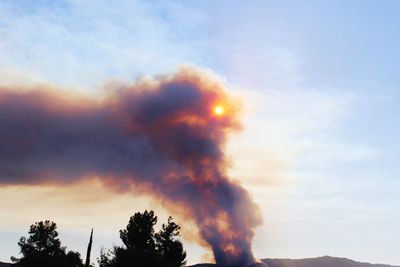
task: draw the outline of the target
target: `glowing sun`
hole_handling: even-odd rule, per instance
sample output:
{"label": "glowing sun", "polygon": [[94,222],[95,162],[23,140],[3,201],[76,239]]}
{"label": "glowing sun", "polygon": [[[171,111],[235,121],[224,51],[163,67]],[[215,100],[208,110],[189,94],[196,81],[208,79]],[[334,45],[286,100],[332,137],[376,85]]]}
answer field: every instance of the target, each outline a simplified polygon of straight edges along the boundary
{"label": "glowing sun", "polygon": [[214,112],[214,114],[219,115],[223,115],[224,113],[224,108],[222,106],[218,105],[216,106],[215,106],[213,110]]}

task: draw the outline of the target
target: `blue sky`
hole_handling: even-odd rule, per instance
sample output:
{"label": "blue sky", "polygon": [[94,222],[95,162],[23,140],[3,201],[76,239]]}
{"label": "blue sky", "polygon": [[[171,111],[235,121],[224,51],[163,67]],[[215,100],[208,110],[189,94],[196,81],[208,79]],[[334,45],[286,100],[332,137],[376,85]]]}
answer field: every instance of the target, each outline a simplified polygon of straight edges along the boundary
{"label": "blue sky", "polygon": [[[133,80],[142,75],[155,75],[173,71],[182,63],[212,70],[234,93],[244,98],[244,131],[230,140],[227,150],[234,164],[230,173],[248,188],[262,208],[265,222],[256,235],[254,249],[257,257],[308,257],[328,254],[366,261],[400,264],[398,249],[400,217],[400,169],[399,165],[400,77],[397,73],[400,67],[399,1],[252,1],[246,4],[240,1],[79,1],[1,1],[0,6],[0,85],[50,82],[66,90],[75,90],[94,95],[101,94],[103,86],[112,80]],[[18,253],[17,239],[25,234],[30,223],[48,216],[59,222],[63,241],[69,248],[84,251],[85,244],[81,244],[82,234],[88,234],[94,218],[101,218],[101,211],[85,214],[84,209],[118,208],[118,214],[107,224],[97,224],[97,248],[118,242],[118,229],[123,227],[132,212],[143,207],[154,207],[154,201],[142,199],[139,205],[136,196],[115,196],[100,187],[103,196],[98,201],[86,200],[78,185],[69,189],[13,187],[0,187],[0,248],[0,261]],[[189,263],[202,262],[203,249],[188,242]],[[25,205],[36,200],[38,211],[33,211]],[[79,215],[79,221],[70,221],[74,215]],[[24,196],[14,200],[14,194]],[[56,200],[49,204],[49,198]],[[15,209],[22,209],[15,215]]]}

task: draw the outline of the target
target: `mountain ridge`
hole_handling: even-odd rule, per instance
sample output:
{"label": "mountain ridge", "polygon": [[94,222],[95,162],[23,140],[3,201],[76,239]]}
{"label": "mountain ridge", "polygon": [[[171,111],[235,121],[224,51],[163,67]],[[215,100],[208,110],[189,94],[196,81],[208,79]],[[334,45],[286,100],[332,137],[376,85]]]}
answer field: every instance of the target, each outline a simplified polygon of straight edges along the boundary
{"label": "mountain ridge", "polygon": [[[345,258],[337,257],[325,256],[320,257],[309,258],[299,259],[275,258],[260,259],[262,262],[266,264],[270,267],[400,267],[400,265],[376,264],[364,262],[360,262]],[[204,263],[202,264],[196,264],[187,267],[219,267],[215,264]]]}

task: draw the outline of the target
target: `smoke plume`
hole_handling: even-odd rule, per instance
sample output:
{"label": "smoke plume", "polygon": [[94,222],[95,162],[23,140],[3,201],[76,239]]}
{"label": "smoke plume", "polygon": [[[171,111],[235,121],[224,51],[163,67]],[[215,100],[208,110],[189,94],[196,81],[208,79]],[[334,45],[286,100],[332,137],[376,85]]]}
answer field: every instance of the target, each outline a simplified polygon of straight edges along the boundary
{"label": "smoke plume", "polygon": [[119,85],[108,91],[101,100],[90,99],[58,93],[53,90],[37,87],[26,91],[15,88],[0,88],[0,184],[26,184],[47,182],[66,183],[95,176],[100,177],[108,184],[120,190],[133,187],[179,208],[197,223],[201,237],[210,245],[217,263],[226,266],[247,266],[254,262],[251,245],[255,227],[261,223],[258,208],[245,189],[226,176],[227,162],[223,152],[227,134],[240,128],[237,105],[227,94],[223,85],[215,81],[203,72],[190,68],[183,68],[175,74],[154,79],[144,78],[133,84]]}

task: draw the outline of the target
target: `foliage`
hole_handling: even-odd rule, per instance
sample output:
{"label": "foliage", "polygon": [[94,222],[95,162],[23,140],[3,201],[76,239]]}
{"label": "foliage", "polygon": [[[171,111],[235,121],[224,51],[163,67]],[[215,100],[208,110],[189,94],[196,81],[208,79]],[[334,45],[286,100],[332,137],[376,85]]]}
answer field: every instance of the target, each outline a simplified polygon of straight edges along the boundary
{"label": "foliage", "polygon": [[56,223],[47,220],[43,221],[37,222],[30,226],[29,232],[29,238],[21,237],[18,243],[22,256],[21,258],[11,257],[12,261],[22,267],[51,267],[55,266],[62,267],[82,267],[83,265],[79,252],[70,251],[66,253],[66,247],[61,247],[61,243],[58,237],[57,227]]}
{"label": "foliage", "polygon": [[163,266],[168,267],[178,267],[186,264],[186,253],[183,249],[183,246],[180,240],[176,239],[180,235],[180,231],[181,227],[174,222],[172,217],[169,217],[167,224],[163,224],[160,232],[155,235],[156,242],[157,246],[157,249],[161,255],[163,259]]}
{"label": "foliage", "polygon": [[179,267],[185,265],[186,254],[184,250],[181,241],[176,238],[180,236],[180,227],[173,221],[172,217],[169,217],[167,224],[163,224],[161,230],[155,234],[154,227],[157,222],[157,216],[155,216],[153,211],[146,211],[142,213],[135,213],[130,219],[126,229],[120,230],[120,237],[124,245],[119,247],[115,245],[112,249],[106,250],[102,250],[98,262],[100,267],[126,267],[130,266],[145,267]]}

